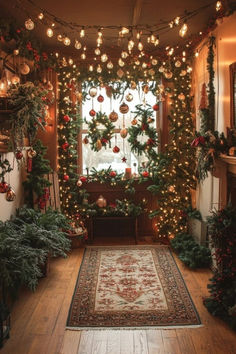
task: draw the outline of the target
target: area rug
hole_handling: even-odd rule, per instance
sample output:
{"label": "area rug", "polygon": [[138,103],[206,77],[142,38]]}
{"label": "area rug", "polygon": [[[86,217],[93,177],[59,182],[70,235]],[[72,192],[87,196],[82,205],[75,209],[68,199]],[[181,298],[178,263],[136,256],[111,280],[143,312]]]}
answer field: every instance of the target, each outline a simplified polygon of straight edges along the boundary
{"label": "area rug", "polygon": [[181,326],[199,326],[201,322],[198,314],[192,301],[179,270],[168,246],[133,246],[99,247],[92,246],[86,248],[81,266],[68,316],[67,329],[122,328],[159,328]]}

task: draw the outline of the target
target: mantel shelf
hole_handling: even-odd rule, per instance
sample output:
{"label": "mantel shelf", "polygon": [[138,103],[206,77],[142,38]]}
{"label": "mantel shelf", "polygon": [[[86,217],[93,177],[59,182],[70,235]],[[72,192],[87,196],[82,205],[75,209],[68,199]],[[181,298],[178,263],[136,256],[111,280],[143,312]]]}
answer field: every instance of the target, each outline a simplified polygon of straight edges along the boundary
{"label": "mantel shelf", "polygon": [[220,155],[220,159],[224,161],[227,165],[228,172],[232,173],[236,175],[236,156],[230,156],[222,154]]}

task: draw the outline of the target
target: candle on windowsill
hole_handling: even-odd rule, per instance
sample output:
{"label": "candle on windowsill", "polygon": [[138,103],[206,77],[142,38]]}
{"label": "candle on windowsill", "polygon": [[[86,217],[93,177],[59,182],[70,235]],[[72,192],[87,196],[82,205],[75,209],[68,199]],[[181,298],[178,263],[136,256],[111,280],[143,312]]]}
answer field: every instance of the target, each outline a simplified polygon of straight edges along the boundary
{"label": "candle on windowsill", "polygon": [[126,168],[125,171],[125,177],[126,179],[130,179],[132,177],[132,173],[131,168]]}

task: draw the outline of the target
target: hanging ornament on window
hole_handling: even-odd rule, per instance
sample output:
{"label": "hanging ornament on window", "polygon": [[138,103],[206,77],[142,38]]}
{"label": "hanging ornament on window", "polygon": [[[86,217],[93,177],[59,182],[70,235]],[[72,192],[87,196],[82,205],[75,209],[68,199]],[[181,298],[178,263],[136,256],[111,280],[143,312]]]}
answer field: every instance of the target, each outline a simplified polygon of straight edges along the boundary
{"label": "hanging ornament on window", "polygon": [[29,74],[30,70],[30,68],[28,64],[24,63],[20,64],[19,70],[21,74],[25,75]]}
{"label": "hanging ornament on window", "polygon": [[33,30],[34,28],[34,23],[30,18],[26,20],[25,23],[25,28],[28,30]]}
{"label": "hanging ornament on window", "polygon": [[94,117],[96,114],[95,110],[93,109],[92,108],[89,112],[89,115],[92,117]]}
{"label": "hanging ornament on window", "polygon": [[2,181],[0,183],[0,193],[6,193],[8,191],[9,187],[10,187],[8,183],[7,184],[3,178]]}
{"label": "hanging ornament on window", "polygon": [[128,130],[125,128],[123,128],[122,130],[121,128],[120,135],[123,139],[126,138],[127,134],[128,134]]}
{"label": "hanging ornament on window", "polygon": [[96,145],[97,151],[101,150],[102,147],[102,143],[100,139],[98,139],[96,143]]}
{"label": "hanging ornament on window", "polygon": [[109,120],[112,122],[116,122],[118,119],[118,115],[114,110],[110,113],[109,118]]}
{"label": "hanging ornament on window", "polygon": [[128,105],[127,104],[123,102],[119,108],[120,112],[123,114],[124,114],[128,113],[129,109]]}
{"label": "hanging ornament on window", "polygon": [[143,85],[142,88],[143,91],[146,95],[149,91],[149,86],[147,85]]}
{"label": "hanging ornament on window", "polygon": [[15,156],[17,160],[21,160],[23,158],[23,154],[21,150],[17,150],[15,154]]}
{"label": "hanging ornament on window", "polygon": [[89,143],[88,137],[86,135],[82,141],[84,145],[85,143],[85,145]]}
{"label": "hanging ornament on window", "polygon": [[16,85],[20,83],[20,79],[18,75],[14,75],[13,77],[12,75],[11,82],[13,85]]}
{"label": "hanging ornament on window", "polygon": [[104,97],[101,95],[100,94],[97,98],[97,101],[101,103],[104,101]]}
{"label": "hanging ornament on window", "polygon": [[113,149],[114,154],[115,153],[119,153],[120,149],[116,144]]}
{"label": "hanging ornament on window", "polygon": [[159,104],[155,103],[157,104],[153,105],[153,107],[152,107],[154,111],[159,111]]}
{"label": "hanging ornament on window", "polygon": [[15,200],[16,196],[15,192],[14,191],[10,186],[8,190],[6,193],[6,200],[10,202]]}
{"label": "hanging ornament on window", "polygon": [[91,97],[95,97],[97,94],[97,89],[94,87],[93,87],[89,90],[89,94]]}
{"label": "hanging ornament on window", "polygon": [[134,118],[131,122],[131,124],[134,125],[132,126],[137,125],[137,123],[138,123],[136,119]]}
{"label": "hanging ornament on window", "polygon": [[130,93],[128,93],[125,98],[128,102],[131,102],[133,99],[133,95]]}

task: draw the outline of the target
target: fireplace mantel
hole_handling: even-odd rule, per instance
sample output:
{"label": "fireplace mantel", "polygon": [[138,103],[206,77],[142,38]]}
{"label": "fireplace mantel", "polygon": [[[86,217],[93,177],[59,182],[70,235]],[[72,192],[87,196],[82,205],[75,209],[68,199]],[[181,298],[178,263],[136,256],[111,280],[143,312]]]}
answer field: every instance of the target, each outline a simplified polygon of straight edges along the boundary
{"label": "fireplace mantel", "polygon": [[227,165],[227,171],[235,175],[236,175],[236,156],[230,156],[221,154],[220,159],[224,161]]}

